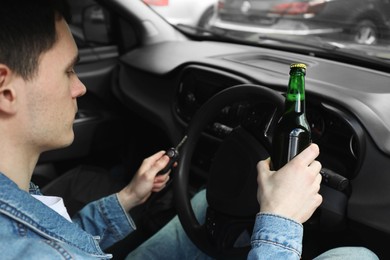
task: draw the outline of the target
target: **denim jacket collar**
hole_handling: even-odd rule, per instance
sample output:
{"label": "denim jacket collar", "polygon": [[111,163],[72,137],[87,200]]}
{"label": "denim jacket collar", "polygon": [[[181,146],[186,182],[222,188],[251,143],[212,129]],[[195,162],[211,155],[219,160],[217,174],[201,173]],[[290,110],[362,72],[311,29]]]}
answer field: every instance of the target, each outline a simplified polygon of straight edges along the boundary
{"label": "denim jacket collar", "polygon": [[[48,239],[65,242],[89,254],[103,255],[103,253],[94,237],[80,229],[76,224],[70,222],[42,203],[34,198],[27,192],[22,190],[12,181],[0,172],[0,213],[4,214],[18,222],[23,224],[29,227],[42,236]],[[35,185],[30,186],[30,191],[35,194],[39,194],[39,189]]]}

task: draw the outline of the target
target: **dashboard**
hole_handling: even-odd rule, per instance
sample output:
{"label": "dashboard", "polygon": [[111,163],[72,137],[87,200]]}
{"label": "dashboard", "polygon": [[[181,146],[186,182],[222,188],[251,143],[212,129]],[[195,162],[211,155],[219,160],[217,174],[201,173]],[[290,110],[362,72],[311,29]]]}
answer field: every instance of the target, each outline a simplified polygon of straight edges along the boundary
{"label": "dashboard", "polygon": [[[345,177],[350,180],[356,176],[359,165],[360,154],[363,149],[364,142],[362,136],[362,130],[356,119],[345,111],[331,104],[325,103],[308,94],[306,107],[308,120],[311,127],[312,135],[312,141],[318,144],[321,148],[321,156],[319,159],[325,167]],[[185,67],[182,73],[177,90],[175,106],[175,110],[184,127],[188,124],[198,109],[215,94],[224,89],[233,86],[250,83],[245,78],[241,78],[233,74],[203,66],[192,66]],[[210,137],[221,139],[225,138],[235,127],[242,126],[260,139],[263,132],[269,132],[269,122],[273,115],[272,107],[254,100],[243,100],[226,106],[221,111],[214,121],[210,123],[206,130]],[[203,157],[197,164],[210,165]],[[342,162],[337,158],[343,158]]]}
{"label": "dashboard", "polygon": [[[356,119],[345,111],[331,104],[323,102],[308,94],[307,103],[307,115],[312,133],[312,141],[321,147],[321,154],[319,159],[324,167],[350,180],[355,177],[360,166],[361,154],[364,150],[364,144],[363,131]],[[249,83],[246,79],[218,70],[202,66],[192,66],[185,67],[182,73],[177,91],[175,110],[184,127],[188,124],[198,109],[216,93],[229,87]],[[206,129],[210,138],[223,139],[232,132],[235,127],[242,126],[260,139],[262,134],[267,132],[273,113],[268,104],[260,103],[255,100],[243,100],[236,103],[227,105]],[[206,158],[199,154],[195,163],[206,171],[212,157]],[[267,141],[271,142],[272,134],[271,132]],[[343,158],[342,162],[337,158]]]}
{"label": "dashboard", "polygon": [[[313,140],[320,148],[319,160],[323,167],[349,180],[349,188],[333,197],[326,204],[339,215],[346,216],[350,220],[390,235],[390,226],[387,218],[390,214],[390,176],[383,170],[390,167],[390,118],[387,113],[390,109],[388,99],[390,95],[390,74],[378,71],[312,56],[302,55],[276,50],[217,42],[172,41],[149,45],[132,51],[122,56],[113,91],[116,97],[131,110],[140,115],[167,134],[173,145],[177,144],[182,138],[196,111],[215,94],[224,89],[243,84],[254,84],[271,89],[283,95],[287,88],[289,65],[294,62],[302,62],[307,64],[306,87],[306,108],[308,120],[311,127]],[[273,109],[264,102],[260,102],[254,97],[228,104],[205,129],[192,160],[194,174],[206,179],[215,152],[223,139],[237,126],[243,126],[256,137],[261,138],[268,129],[268,124],[273,114]]]}

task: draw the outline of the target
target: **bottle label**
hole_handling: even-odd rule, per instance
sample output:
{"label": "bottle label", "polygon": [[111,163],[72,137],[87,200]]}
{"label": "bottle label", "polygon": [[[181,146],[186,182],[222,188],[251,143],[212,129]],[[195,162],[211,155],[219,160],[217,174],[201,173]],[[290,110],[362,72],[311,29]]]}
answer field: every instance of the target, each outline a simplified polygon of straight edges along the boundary
{"label": "bottle label", "polygon": [[289,135],[289,143],[288,150],[287,161],[289,161],[299,153],[299,135],[305,131],[299,128],[296,128],[292,130]]}

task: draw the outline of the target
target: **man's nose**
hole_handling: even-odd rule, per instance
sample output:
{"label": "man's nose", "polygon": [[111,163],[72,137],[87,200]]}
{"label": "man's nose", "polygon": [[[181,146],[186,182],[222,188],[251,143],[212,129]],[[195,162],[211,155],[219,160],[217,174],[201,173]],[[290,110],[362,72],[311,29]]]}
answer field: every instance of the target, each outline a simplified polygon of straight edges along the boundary
{"label": "man's nose", "polygon": [[77,78],[77,82],[74,85],[72,89],[72,96],[76,98],[79,97],[83,96],[87,91],[87,90],[85,86],[80,80],[81,79]]}

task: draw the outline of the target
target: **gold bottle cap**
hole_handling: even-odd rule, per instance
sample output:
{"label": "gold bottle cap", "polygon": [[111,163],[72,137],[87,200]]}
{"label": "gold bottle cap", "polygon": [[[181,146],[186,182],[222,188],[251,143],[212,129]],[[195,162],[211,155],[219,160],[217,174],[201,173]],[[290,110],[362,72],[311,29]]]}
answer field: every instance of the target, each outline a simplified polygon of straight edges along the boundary
{"label": "gold bottle cap", "polygon": [[292,63],[290,66],[290,68],[301,68],[306,70],[307,67],[306,64],[302,63]]}

